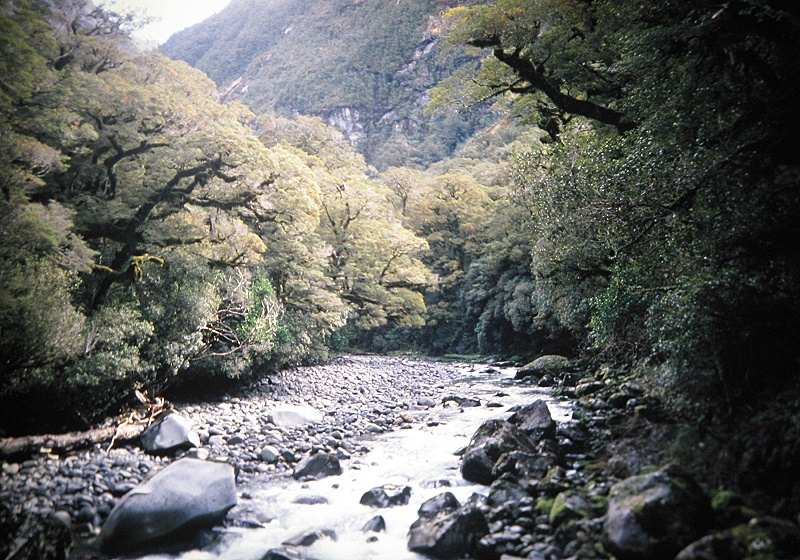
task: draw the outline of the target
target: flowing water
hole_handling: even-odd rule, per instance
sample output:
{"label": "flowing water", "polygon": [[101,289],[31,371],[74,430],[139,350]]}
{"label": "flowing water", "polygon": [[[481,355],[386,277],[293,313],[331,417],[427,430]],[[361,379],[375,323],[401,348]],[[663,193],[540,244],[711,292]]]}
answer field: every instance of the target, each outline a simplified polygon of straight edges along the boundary
{"label": "flowing water", "polygon": [[[321,560],[420,560],[424,557],[408,550],[406,545],[408,529],[417,518],[417,510],[424,501],[444,491],[451,491],[463,503],[474,491],[486,495],[488,487],[468,483],[460,477],[459,458],[455,453],[467,445],[471,436],[484,421],[490,418],[508,416],[508,409],[515,405],[529,403],[538,398],[544,399],[557,423],[571,419],[571,411],[565,404],[554,401],[545,390],[514,382],[512,368],[476,373],[464,366],[464,376],[451,389],[487,402],[501,403],[502,407],[477,407],[437,406],[438,426],[421,421],[411,424],[412,429],[397,429],[362,441],[371,450],[365,454],[342,462],[344,474],[308,482],[299,482],[289,477],[240,488],[251,496],[246,505],[270,520],[264,529],[231,529],[220,547],[213,551],[189,551],[179,557],[184,560],[204,560],[224,558],[247,560],[260,560],[268,550],[299,534],[317,529],[335,531],[336,539],[322,538],[302,551],[305,557]],[[359,504],[360,497],[371,488],[387,484],[410,486],[412,491],[409,505],[375,509]],[[383,516],[388,530],[380,533],[363,533],[362,526],[375,515]],[[320,496],[328,502],[311,505],[296,503],[299,498],[317,502]],[[430,410],[417,414],[430,418]]]}

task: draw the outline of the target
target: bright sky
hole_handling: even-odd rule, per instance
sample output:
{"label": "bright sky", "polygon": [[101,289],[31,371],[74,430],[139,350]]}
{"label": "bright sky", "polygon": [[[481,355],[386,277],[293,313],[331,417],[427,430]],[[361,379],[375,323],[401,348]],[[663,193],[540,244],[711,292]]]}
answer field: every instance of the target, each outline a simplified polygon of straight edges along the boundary
{"label": "bright sky", "polygon": [[133,35],[148,42],[155,41],[159,44],[163,43],[174,33],[200,22],[225,8],[232,0],[96,0],[95,3],[104,5],[113,10],[122,12],[134,10],[138,13],[142,12],[153,19],[152,23],[138,31]]}

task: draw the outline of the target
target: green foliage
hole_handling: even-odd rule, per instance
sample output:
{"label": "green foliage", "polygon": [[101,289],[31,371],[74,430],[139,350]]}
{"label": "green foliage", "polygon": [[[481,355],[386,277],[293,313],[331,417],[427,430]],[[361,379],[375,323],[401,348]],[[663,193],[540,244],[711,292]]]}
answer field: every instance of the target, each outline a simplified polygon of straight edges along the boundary
{"label": "green foliage", "polygon": [[[591,4],[598,25],[591,31],[616,50],[609,59],[599,47],[596,52],[604,72],[614,69],[613,81],[626,83],[614,107],[625,112],[625,121],[641,123],[623,136],[609,136],[606,130],[576,119],[559,129],[559,143],[521,157],[515,172],[521,198],[530,210],[534,226],[533,265],[538,309],[550,309],[563,325],[610,357],[622,360],[641,359],[670,363],[669,372],[685,372],[663,378],[664,383],[690,395],[710,395],[714,390],[730,406],[755,389],[773,391],[797,378],[797,361],[790,338],[798,335],[796,257],[778,247],[777,238],[797,240],[797,230],[788,217],[798,210],[797,168],[787,156],[797,140],[786,137],[779,121],[796,122],[798,111],[777,99],[792,89],[787,76],[797,74],[796,48],[783,41],[783,32],[798,25],[796,17],[757,3],[745,2],[721,9],[664,2],[657,6]],[[584,83],[565,63],[562,82]],[[562,6],[553,4],[551,18],[563,17]],[[487,31],[484,19],[470,23]],[[524,56],[536,60],[535,47]],[[516,77],[518,67],[508,66]]]}

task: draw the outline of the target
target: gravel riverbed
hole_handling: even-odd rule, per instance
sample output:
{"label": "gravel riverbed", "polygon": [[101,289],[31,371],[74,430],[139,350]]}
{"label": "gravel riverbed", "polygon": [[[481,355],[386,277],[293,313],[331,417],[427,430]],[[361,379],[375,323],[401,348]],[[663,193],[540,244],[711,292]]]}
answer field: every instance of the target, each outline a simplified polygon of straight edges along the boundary
{"label": "gravel riverbed", "polygon": [[[286,476],[300,456],[317,451],[334,452],[345,458],[365,453],[364,436],[411,427],[412,422],[435,425],[444,400],[446,406],[458,406],[470,397],[466,384],[462,394],[453,391],[469,367],[484,368],[488,366],[442,363],[398,357],[345,356],[323,366],[295,368],[278,373],[251,387],[213,401],[174,404],[175,410],[191,419],[197,427],[203,446],[188,453],[227,461],[236,466],[238,487],[246,487],[251,480]],[[166,457],[147,454],[138,445],[128,444],[107,449],[108,443],[65,456],[42,455],[17,463],[3,463],[0,475],[0,501],[13,518],[30,513],[62,512],[69,516],[77,532],[89,535],[97,531],[119,498],[150,475],[184,454]],[[277,402],[309,405],[324,415],[321,421],[295,428],[277,427],[269,419],[268,412]],[[231,511],[233,524],[258,524],[259,520],[247,517],[246,508]],[[266,446],[276,449],[280,455],[273,461],[265,461],[260,453]],[[482,406],[500,404],[485,402]]]}

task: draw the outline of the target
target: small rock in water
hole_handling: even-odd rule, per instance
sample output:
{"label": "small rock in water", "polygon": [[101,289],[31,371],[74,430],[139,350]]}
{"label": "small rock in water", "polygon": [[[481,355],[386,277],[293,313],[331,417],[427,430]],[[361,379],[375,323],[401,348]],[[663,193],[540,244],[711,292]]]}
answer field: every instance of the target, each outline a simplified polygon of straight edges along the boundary
{"label": "small rock in water", "polygon": [[451,511],[459,508],[460,504],[455,495],[450,492],[445,492],[433,497],[423,503],[418,510],[418,516],[424,518],[430,518],[444,511]]}
{"label": "small rock in water", "polygon": [[300,551],[295,548],[289,547],[271,548],[260,560],[314,560],[304,555]]}
{"label": "small rock in water", "polygon": [[329,500],[323,496],[317,495],[311,495],[309,496],[302,496],[295,499],[293,503],[307,505],[314,505],[325,504],[329,503]]}
{"label": "small rock in water", "polygon": [[410,486],[388,485],[384,485],[372,489],[363,494],[360,500],[360,504],[378,508],[383,508],[398,505],[406,505],[409,501],[412,490]]}
{"label": "small rock in water", "polygon": [[318,453],[313,455],[309,455],[303,458],[296,466],[292,475],[296,479],[306,478],[319,479],[329,476],[342,474],[342,469],[338,459],[335,455],[328,453]]}
{"label": "small rock in water", "polygon": [[338,539],[335,531],[328,529],[323,529],[321,530],[316,530],[299,534],[283,542],[282,544],[295,547],[309,547],[317,541],[326,537],[335,541]]}
{"label": "small rock in water", "polygon": [[381,515],[377,515],[369,520],[362,528],[362,532],[382,532],[386,530],[386,526],[385,519]]}

